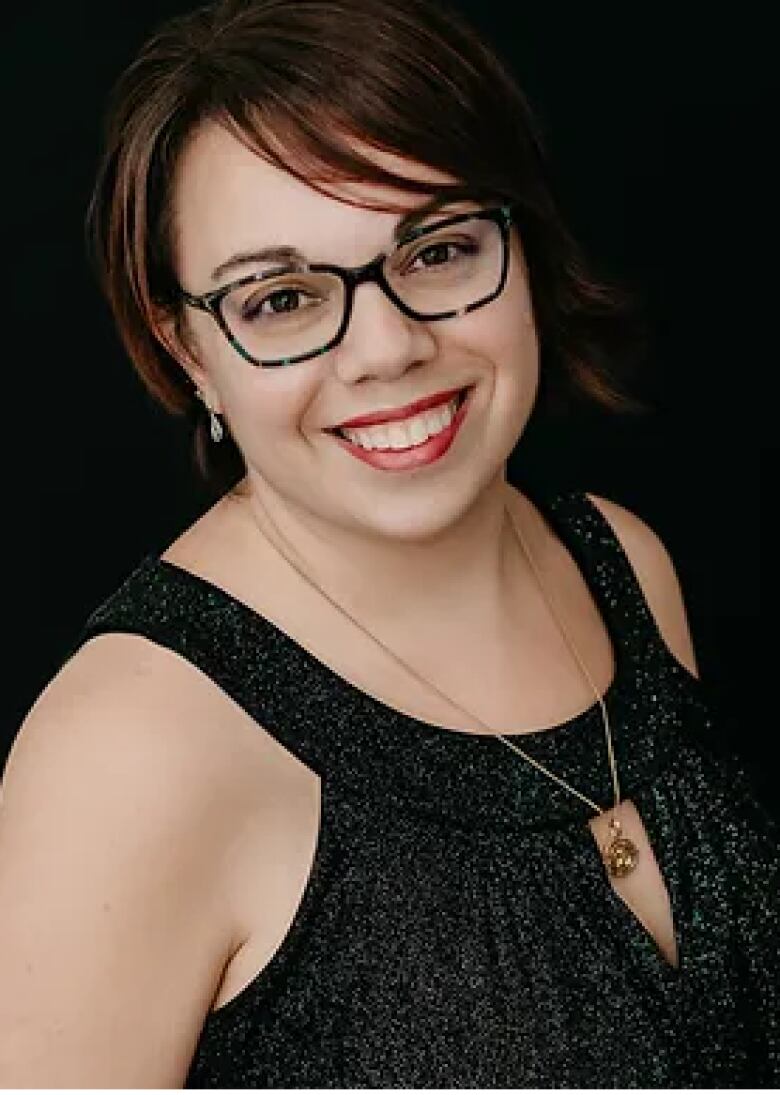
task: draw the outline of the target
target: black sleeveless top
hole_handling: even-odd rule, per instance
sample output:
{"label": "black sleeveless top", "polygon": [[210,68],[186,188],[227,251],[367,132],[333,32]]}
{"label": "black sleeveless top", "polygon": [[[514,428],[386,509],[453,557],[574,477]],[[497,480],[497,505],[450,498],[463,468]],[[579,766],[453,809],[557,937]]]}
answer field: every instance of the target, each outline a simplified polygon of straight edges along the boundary
{"label": "black sleeveless top", "polygon": [[[622,796],[635,801],[670,891],[680,962],[675,969],[611,886],[587,821],[594,811],[490,735],[448,730],[399,712],[350,684],[269,621],[211,583],[151,554],[88,620],[79,642],[105,631],[135,632],[175,651],[202,670],[278,741],[322,778],[320,831],[311,874],[290,929],[270,962],[237,996],[206,1017],[185,1087],[617,1088],[778,1086],[780,1079],[780,834],[736,757],[717,747],[706,691],[666,649],[632,569],[608,522],[580,491],[532,499],[566,546],[599,606],[613,643],[617,672],[606,694]],[[522,734],[521,748],[605,808],[615,801],[600,707],[548,729]]]}

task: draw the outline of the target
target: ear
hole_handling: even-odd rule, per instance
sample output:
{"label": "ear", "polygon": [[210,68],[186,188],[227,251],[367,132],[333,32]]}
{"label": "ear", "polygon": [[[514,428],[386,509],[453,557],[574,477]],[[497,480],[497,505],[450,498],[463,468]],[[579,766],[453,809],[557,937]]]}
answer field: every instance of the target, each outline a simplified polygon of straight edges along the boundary
{"label": "ear", "polygon": [[182,323],[177,316],[167,311],[156,314],[153,325],[154,336],[167,352],[183,369],[196,389],[203,393],[208,407],[217,413],[221,413],[217,394],[207,370],[198,359],[193,341],[182,328]]}

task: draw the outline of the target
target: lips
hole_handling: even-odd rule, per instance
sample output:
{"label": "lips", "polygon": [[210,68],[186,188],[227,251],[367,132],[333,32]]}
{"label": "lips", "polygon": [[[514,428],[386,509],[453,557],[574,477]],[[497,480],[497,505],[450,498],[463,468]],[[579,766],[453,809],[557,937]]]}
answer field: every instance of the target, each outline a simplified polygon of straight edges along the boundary
{"label": "lips", "polygon": [[327,432],[340,433],[343,428],[358,428],[398,421],[408,418],[438,406],[446,404],[457,396],[460,404],[469,388],[465,387],[447,390],[421,399],[404,407],[371,413],[346,420],[337,426],[329,428]]}

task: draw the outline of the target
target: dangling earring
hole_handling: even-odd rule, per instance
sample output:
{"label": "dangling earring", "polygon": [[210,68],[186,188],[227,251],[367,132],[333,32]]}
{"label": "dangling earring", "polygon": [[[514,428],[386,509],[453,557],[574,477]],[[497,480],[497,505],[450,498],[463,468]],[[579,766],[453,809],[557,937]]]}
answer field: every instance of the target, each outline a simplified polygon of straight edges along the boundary
{"label": "dangling earring", "polygon": [[209,410],[210,418],[210,432],[212,440],[216,443],[220,442],[223,438],[224,432],[222,425],[213,410]]}
{"label": "dangling earring", "polygon": [[219,443],[223,439],[224,433],[223,427],[213,409],[209,407],[203,394],[198,387],[195,391],[195,396],[202,401],[208,410],[210,422],[210,434],[212,439],[215,443]]}

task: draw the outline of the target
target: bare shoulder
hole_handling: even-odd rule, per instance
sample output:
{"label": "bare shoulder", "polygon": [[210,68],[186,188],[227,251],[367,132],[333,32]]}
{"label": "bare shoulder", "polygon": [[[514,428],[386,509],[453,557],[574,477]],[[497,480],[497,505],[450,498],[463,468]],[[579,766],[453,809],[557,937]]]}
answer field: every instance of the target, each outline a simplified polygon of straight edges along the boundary
{"label": "bare shoulder", "polygon": [[178,777],[165,791],[184,803],[189,797],[198,802],[205,785],[219,795],[221,778],[233,779],[240,767],[235,760],[235,741],[232,749],[216,748],[227,743],[220,731],[227,711],[240,709],[190,662],[175,652],[137,634],[112,632],[91,637],[64,665],[39,696],[21,726],[8,757],[6,778],[22,760],[37,773],[38,754],[61,754],[61,759],[81,766],[84,779],[101,774],[95,768],[101,755],[115,757],[117,769],[120,761],[147,769],[147,785],[151,793],[156,778],[164,782],[175,772]]}
{"label": "bare shoulder", "polygon": [[234,737],[231,748],[214,749],[217,702],[213,693],[181,659],[137,636],[113,634],[92,639],[69,660],[36,701],[18,732],[3,773],[0,836],[0,1086],[180,1087],[222,973],[236,945],[227,879],[229,855],[239,821],[250,800],[249,778],[240,779]]}
{"label": "bare shoulder", "polygon": [[587,497],[600,511],[615,532],[631,564],[666,645],[681,664],[696,678],[699,674],[682,589],[671,557],[663,542],[650,526],[630,510],[608,499],[588,493]]}

